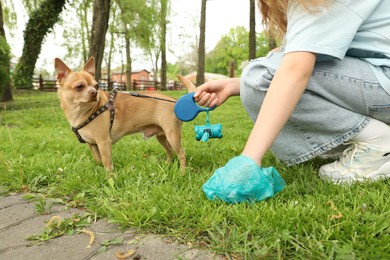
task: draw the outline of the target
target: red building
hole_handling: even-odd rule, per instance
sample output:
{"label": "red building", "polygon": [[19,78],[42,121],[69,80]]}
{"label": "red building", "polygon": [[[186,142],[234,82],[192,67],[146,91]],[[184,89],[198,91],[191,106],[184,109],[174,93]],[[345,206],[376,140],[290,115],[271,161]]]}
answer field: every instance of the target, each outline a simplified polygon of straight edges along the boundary
{"label": "red building", "polygon": [[[151,76],[149,71],[145,69],[141,69],[143,70],[133,71],[131,73],[131,82],[135,80],[151,80],[150,78]],[[125,83],[127,78],[126,77],[126,73],[114,72],[113,74],[112,72],[111,80],[114,82],[123,82]]]}

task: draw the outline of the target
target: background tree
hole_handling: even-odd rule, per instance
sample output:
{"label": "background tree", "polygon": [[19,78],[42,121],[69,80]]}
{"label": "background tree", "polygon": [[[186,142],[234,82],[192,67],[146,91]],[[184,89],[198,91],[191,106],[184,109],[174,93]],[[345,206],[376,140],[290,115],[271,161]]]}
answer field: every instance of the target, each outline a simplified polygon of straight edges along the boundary
{"label": "background tree", "polygon": [[256,29],[255,31],[256,23],[255,14],[256,10],[255,6],[255,0],[249,0],[250,4],[249,32],[249,57],[248,55],[249,60],[256,58]]}
{"label": "background tree", "polygon": [[62,11],[65,4],[66,0],[44,0],[39,6],[39,8],[33,11],[24,32],[24,44],[22,54],[17,65],[16,66],[13,79],[16,88],[32,88],[32,80],[36,62],[41,52],[42,43],[48,32],[50,32],[54,25],[59,20],[59,16]]}
{"label": "background tree", "polygon": [[108,41],[108,45],[107,56],[105,52],[105,54],[103,58],[107,66],[107,72],[108,78],[110,78],[111,72],[111,63],[113,55],[115,48],[118,44],[118,43],[115,39],[115,34],[116,28],[118,24],[117,18],[119,10],[120,9],[115,7],[115,1],[112,5],[110,12],[110,19],[108,31],[109,33]]}
{"label": "background tree", "polygon": [[98,81],[101,77],[101,68],[103,57],[105,45],[105,39],[108,28],[109,17],[110,11],[110,6],[111,0],[95,0],[93,6],[93,15],[92,28],[90,38],[89,57],[95,57],[96,66],[95,77]]}
{"label": "background tree", "polygon": [[167,70],[166,49],[166,38],[167,24],[168,0],[160,0],[161,7],[160,18],[160,28],[161,58],[160,82],[162,90],[166,90],[167,82]]}
{"label": "background tree", "polygon": [[167,45],[166,41],[167,35],[167,27],[169,23],[168,18],[170,14],[170,0],[152,0],[151,3],[151,10],[150,14],[151,16],[150,23],[155,25],[150,27],[150,35],[142,45],[142,48],[147,52],[150,57],[152,61],[153,74],[154,74],[156,81],[157,79],[157,75],[160,75],[161,88],[166,90],[167,81],[168,65],[166,55],[167,57]]}
{"label": "background tree", "polygon": [[199,43],[198,50],[198,60],[197,71],[196,84],[199,85],[203,84],[205,81],[205,74],[204,76],[205,70],[205,41],[206,21],[206,6],[207,0],[202,0],[201,8],[200,27]]}
{"label": "background tree", "polygon": [[13,99],[11,88],[10,73],[10,48],[7,42],[4,28],[3,17],[3,10],[2,5],[0,0],[0,101],[12,101]]}
{"label": "background tree", "polygon": [[[155,75],[155,80],[157,80],[157,77],[159,70],[160,67],[158,63],[160,59],[161,55],[161,38],[159,37],[155,37],[155,35],[161,35],[160,30],[160,26],[154,26],[150,27],[150,32],[149,37],[144,39],[144,43],[142,45],[150,58],[153,72],[154,77]],[[155,0],[157,1],[152,1],[151,6],[155,8],[153,8],[151,10],[150,24],[159,24],[160,18],[160,4],[157,2],[160,0]]]}
{"label": "background tree", "polygon": [[[70,1],[66,9],[63,13],[62,17],[63,21],[60,21],[60,26],[64,28],[63,31],[62,36],[64,40],[63,46],[67,49],[64,59],[65,59],[73,66],[77,67],[84,63],[89,57],[90,36],[92,27],[93,0],[73,0],[75,1]],[[73,61],[74,63],[70,62],[68,61]]]}
{"label": "background tree", "polygon": [[171,79],[173,79],[177,80],[176,76],[177,74],[184,75],[188,74],[197,70],[197,48],[195,47],[190,49],[191,52],[190,52],[178,57],[178,61],[173,65],[169,66],[168,64],[168,74]]}
{"label": "background tree", "polygon": [[[232,60],[236,63],[237,74],[241,74],[244,65],[248,61],[249,43],[248,41],[249,33],[244,26],[239,26],[231,29],[228,34],[224,35],[212,51],[208,52],[206,56],[206,63],[205,67],[208,72],[217,73],[225,75],[229,75],[229,65]],[[266,55],[269,49],[268,46],[268,41],[264,34],[265,33],[259,33],[256,39],[257,45],[256,56],[258,57]]]}
{"label": "background tree", "polygon": [[117,31],[118,34],[124,37],[125,44],[126,66],[125,65],[127,83],[126,84],[128,87],[131,86],[131,82],[132,60],[131,50],[132,48],[131,44],[135,45],[144,49],[148,49],[150,48],[149,44],[152,43],[148,40],[153,37],[151,32],[154,25],[155,26],[152,6],[154,5],[149,2],[142,0],[116,0],[116,4],[117,4],[120,10],[119,16],[121,25]]}
{"label": "background tree", "polygon": [[24,0],[22,1],[24,6],[29,13],[30,13],[34,10],[37,9],[43,0]]}
{"label": "background tree", "polygon": [[[200,31],[198,26],[184,27],[183,24],[169,22],[169,29],[167,35],[179,40],[171,42],[167,45],[168,50],[170,54],[176,57],[176,61],[175,64],[168,64],[167,78],[177,80],[176,74],[184,75],[197,70],[198,58],[198,53],[199,35]],[[196,12],[192,12],[194,13],[189,13],[186,17],[187,22],[191,24],[197,25],[200,19],[199,17],[200,13]],[[170,20],[175,18],[173,17],[182,11],[180,10],[174,10],[171,8],[169,8],[170,12],[168,16]],[[188,50],[184,53],[178,53],[177,49],[183,49]]]}
{"label": "background tree", "polygon": [[122,23],[122,29],[123,31],[121,32],[124,37],[125,47],[125,51],[126,63],[125,67],[126,79],[126,84],[127,88],[131,88],[132,85],[131,80],[132,64],[131,49],[131,45],[130,43],[132,35],[131,27],[129,24],[128,19],[128,15],[133,15],[131,6],[132,7],[134,6],[131,2],[127,1],[122,1],[118,0],[117,3],[121,10],[120,15]]}
{"label": "background tree", "polygon": [[14,10],[14,2],[11,0],[1,0],[0,2],[2,2],[2,14],[3,29],[5,25],[7,27],[10,34],[11,35],[13,35],[13,32],[16,28],[17,30],[17,19],[16,14]]}

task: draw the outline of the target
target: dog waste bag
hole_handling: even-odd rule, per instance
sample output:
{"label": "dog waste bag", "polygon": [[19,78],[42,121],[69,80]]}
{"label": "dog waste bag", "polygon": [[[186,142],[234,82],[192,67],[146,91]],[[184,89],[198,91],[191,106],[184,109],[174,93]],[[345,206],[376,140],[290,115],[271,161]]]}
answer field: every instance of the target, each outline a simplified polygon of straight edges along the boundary
{"label": "dog waste bag", "polygon": [[231,159],[225,166],[216,170],[212,176],[202,187],[208,199],[213,200],[220,199],[228,203],[252,202],[256,202],[273,196],[277,193],[283,190],[285,186],[285,182],[278,172],[274,167],[263,168],[258,166],[255,161],[248,157],[241,155]]}

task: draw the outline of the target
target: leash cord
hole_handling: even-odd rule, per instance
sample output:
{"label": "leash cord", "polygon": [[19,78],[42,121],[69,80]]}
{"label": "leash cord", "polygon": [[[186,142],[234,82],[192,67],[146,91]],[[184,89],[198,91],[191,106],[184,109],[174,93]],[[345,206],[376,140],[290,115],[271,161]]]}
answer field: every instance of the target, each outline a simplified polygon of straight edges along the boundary
{"label": "leash cord", "polygon": [[140,93],[132,92],[130,92],[126,93],[132,96],[145,98],[149,98],[163,101],[175,103],[177,102],[175,101],[162,98],[155,97],[141,94]]}

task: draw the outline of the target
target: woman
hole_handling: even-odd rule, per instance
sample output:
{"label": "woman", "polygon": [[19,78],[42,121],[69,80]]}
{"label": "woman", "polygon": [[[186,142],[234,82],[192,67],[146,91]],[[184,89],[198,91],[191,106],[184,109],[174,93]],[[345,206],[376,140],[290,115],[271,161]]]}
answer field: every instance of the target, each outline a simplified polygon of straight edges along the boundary
{"label": "woman", "polygon": [[390,124],[390,0],[353,1],[355,0],[312,1],[300,0],[291,1],[283,0],[259,0],[259,5],[265,25],[269,28],[274,26],[284,37],[284,43],[281,49],[269,53],[267,57],[254,60],[245,68],[240,79],[230,79],[208,82],[198,88],[195,95],[195,100],[199,105],[210,106],[221,105],[231,96],[240,95],[243,105],[254,122],[254,126],[240,157],[249,158],[259,166],[266,151],[270,148],[275,156],[289,165],[301,163],[326,152],[347,142],[349,146],[337,161],[322,166],[319,171],[320,177],[337,182],[347,182],[382,179],[390,177],[390,129],[387,124]]}

